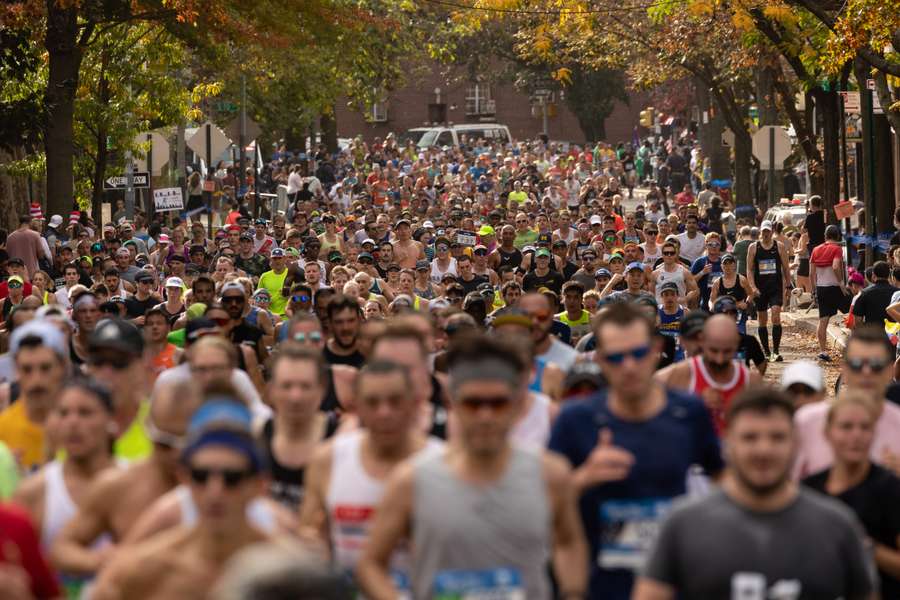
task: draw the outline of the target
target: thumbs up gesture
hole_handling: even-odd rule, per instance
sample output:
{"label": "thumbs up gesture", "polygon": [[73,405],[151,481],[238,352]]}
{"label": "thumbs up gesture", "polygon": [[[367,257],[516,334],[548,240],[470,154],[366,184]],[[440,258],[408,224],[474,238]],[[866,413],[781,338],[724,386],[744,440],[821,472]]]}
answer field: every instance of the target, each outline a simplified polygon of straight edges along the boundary
{"label": "thumbs up gesture", "polygon": [[597,444],[584,463],[576,471],[577,482],[582,490],[605,483],[623,480],[627,477],[634,463],[635,459],[633,454],[622,448],[614,445],[612,431],[608,428],[604,428],[599,432]]}

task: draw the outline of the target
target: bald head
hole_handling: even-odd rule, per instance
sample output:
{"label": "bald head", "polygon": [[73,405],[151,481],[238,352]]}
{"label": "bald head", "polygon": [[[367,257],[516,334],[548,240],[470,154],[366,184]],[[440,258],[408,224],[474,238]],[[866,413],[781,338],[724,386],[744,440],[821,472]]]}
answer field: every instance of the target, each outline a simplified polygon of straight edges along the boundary
{"label": "bald head", "polygon": [[736,323],[734,319],[724,314],[717,314],[708,318],[705,323],[703,330],[704,341],[712,339],[719,341],[724,341],[738,343],[740,338]]}
{"label": "bald head", "polygon": [[735,321],[729,316],[722,314],[710,316],[703,328],[702,350],[704,363],[709,370],[714,373],[725,374],[729,369],[737,353],[740,342],[740,336]]}

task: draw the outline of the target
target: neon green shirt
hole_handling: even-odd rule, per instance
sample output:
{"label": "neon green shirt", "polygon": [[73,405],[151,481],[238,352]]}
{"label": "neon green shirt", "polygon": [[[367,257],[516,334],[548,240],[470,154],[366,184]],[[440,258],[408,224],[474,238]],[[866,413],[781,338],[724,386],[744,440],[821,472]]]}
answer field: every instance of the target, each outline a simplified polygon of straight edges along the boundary
{"label": "neon green shirt", "polygon": [[134,462],[148,457],[153,449],[153,444],[146,432],[144,424],[149,414],[150,406],[149,399],[141,402],[138,412],[128,429],[115,441],[113,452],[115,457],[124,459],[130,462]]}
{"label": "neon green shirt", "polygon": [[534,244],[538,237],[538,232],[532,229],[528,229],[524,232],[516,232],[516,236],[513,243],[516,248],[520,250],[527,245]]}
{"label": "neon green shirt", "polygon": [[271,298],[270,311],[281,316],[285,315],[285,311],[287,304],[287,299],[283,296],[281,292],[288,270],[285,268],[284,272],[277,274],[271,270],[264,273],[260,276],[257,289],[265,289],[269,291]]}
{"label": "neon green shirt", "polygon": [[528,198],[527,192],[521,191],[513,191],[508,194],[508,199],[517,203],[517,204],[521,204],[525,202]]}
{"label": "neon green shirt", "polygon": [[4,443],[0,442],[0,500],[6,500],[10,498],[17,487],[20,477],[18,467],[15,458],[9,449]]}

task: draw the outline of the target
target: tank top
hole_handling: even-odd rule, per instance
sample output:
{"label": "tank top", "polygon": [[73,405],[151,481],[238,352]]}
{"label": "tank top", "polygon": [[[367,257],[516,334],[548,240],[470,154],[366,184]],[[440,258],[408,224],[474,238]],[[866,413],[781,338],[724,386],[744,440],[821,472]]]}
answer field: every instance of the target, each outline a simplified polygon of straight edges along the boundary
{"label": "tank top", "polygon": [[[271,534],[276,533],[277,524],[275,516],[270,506],[261,498],[257,497],[248,504],[246,510],[246,517],[249,523],[264,533]],[[180,511],[180,525],[191,527],[196,524],[199,517],[197,509],[188,487],[184,485],[180,485],[173,490],[176,495]]]}
{"label": "tank top", "polygon": [[656,288],[656,293],[657,301],[661,303],[662,301],[660,289],[663,284],[670,281],[675,282],[678,287],[678,293],[681,298],[686,294],[686,288],[684,270],[677,264],[674,272],[667,272],[664,265],[655,271],[657,279]]}
{"label": "tank top", "polygon": [[673,358],[673,362],[681,361],[684,357],[684,351],[680,343],[680,324],[685,312],[684,307],[680,306],[674,314],[667,314],[661,306],[658,310],[659,320],[658,331],[661,335],[674,338],[676,342],[676,349]]}
{"label": "tank top", "polygon": [[[361,453],[362,431],[357,430],[338,437],[334,439],[330,480],[326,498],[326,503],[334,561],[340,569],[352,572],[358,562],[362,549],[368,538],[372,517],[383,496],[386,480],[378,480],[368,474],[362,464]],[[391,562],[391,571],[396,583],[403,589],[409,589],[408,583],[409,557],[408,550],[401,548],[394,552]],[[443,446],[442,442],[429,437],[427,444],[417,455],[437,455]]]}
{"label": "tank top", "polygon": [[340,250],[340,238],[338,234],[335,234],[335,240],[330,242],[327,240],[327,236],[323,235],[321,239],[321,244],[320,257],[323,253],[327,256],[328,252],[332,250]]}
{"label": "tank top", "polygon": [[551,541],[551,517],[540,453],[513,447],[504,475],[490,485],[474,485],[459,479],[447,466],[444,452],[416,458],[414,465],[412,536],[413,564],[411,573],[414,598],[491,598],[545,600],[552,596],[546,569]]}
{"label": "tank top", "polygon": [[455,259],[451,258],[447,268],[445,270],[441,270],[436,259],[431,264],[431,279],[432,283],[440,283],[443,276],[448,273],[457,276],[456,261]]}
{"label": "tank top", "polygon": [[65,484],[63,473],[63,463],[57,459],[46,465],[44,469],[45,489],[41,536],[41,544],[44,549],[49,549],[60,531],[67,522],[73,518],[78,509],[71,497]]}
{"label": "tank top", "polygon": [[695,356],[690,359],[691,377],[689,391],[699,397],[708,387],[719,391],[722,400],[720,408],[710,411],[716,430],[720,436],[726,429],[725,416],[732,400],[746,385],[749,380],[749,371],[745,364],[738,360],[733,360],[734,375],[730,381],[724,384],[717,383],[710,375],[707,370],[701,356]]}
{"label": "tank top", "polygon": [[431,282],[429,282],[426,287],[422,289],[414,287],[414,291],[415,295],[424,299],[429,300],[434,299],[435,295]]}
{"label": "tank top", "polygon": [[[278,461],[273,451],[272,446],[274,435],[274,420],[270,419],[263,425],[262,436],[263,447],[269,467],[271,482],[269,488],[269,495],[278,502],[293,510],[298,511],[303,499],[305,470],[305,466],[297,468],[285,466]],[[335,414],[328,414],[323,440],[333,436],[339,426],[339,421]]]}
{"label": "tank top", "polygon": [[534,375],[528,389],[534,392],[542,392],[542,378],[546,363],[542,358],[535,358],[534,363]]}
{"label": "tank top", "polygon": [[740,276],[738,275],[735,280],[735,284],[732,286],[727,286],[725,280],[724,276],[719,279],[719,297],[726,295],[730,296],[737,301],[741,301],[747,298],[746,290],[740,283]]}
{"label": "tank top", "polygon": [[761,287],[765,285],[779,285],[782,281],[782,270],[781,258],[777,241],[773,241],[772,247],[768,249],[764,249],[761,242],[756,244],[756,251],[754,257],[754,271],[756,278],[757,287]]}
{"label": "tank top", "polygon": [[542,449],[546,446],[550,436],[550,414],[549,410],[551,403],[550,397],[540,391],[529,394],[532,400],[529,410],[514,426],[510,433],[510,438],[512,442],[522,447],[536,449]]}
{"label": "tank top", "polygon": [[251,306],[248,314],[244,317],[247,323],[255,327],[258,327],[258,322],[260,309],[257,307]]}
{"label": "tank top", "polygon": [[505,252],[501,247],[497,247],[497,251],[500,258],[500,266],[509,265],[512,267],[516,268],[521,265],[523,257],[522,253],[517,247],[511,252]]}

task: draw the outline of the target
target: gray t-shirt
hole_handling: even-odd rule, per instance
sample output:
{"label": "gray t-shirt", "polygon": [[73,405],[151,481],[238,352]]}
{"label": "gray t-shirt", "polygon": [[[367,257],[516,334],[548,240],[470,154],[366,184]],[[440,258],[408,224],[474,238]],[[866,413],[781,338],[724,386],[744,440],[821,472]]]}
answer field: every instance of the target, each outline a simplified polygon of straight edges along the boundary
{"label": "gray t-shirt", "polygon": [[851,512],[838,502],[807,489],[801,489],[796,499],[784,509],[771,513],[753,512],[735,503],[721,489],[697,501],[689,501],[673,510],[663,525],[644,571],[644,576],[674,586],[681,600],[835,600],[839,598],[850,600],[868,598],[873,589],[874,566],[863,546],[863,532]]}

